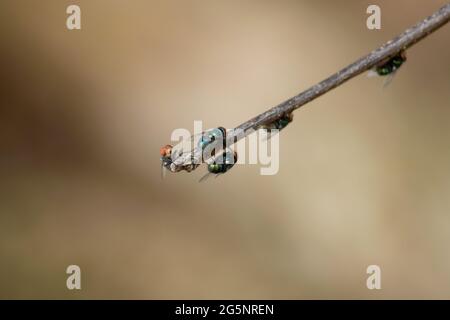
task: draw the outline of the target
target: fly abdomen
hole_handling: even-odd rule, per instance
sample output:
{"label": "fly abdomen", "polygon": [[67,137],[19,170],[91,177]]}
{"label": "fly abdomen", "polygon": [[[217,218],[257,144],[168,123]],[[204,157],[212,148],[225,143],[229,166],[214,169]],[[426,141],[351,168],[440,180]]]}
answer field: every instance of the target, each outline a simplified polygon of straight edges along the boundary
{"label": "fly abdomen", "polygon": [[406,56],[405,51],[402,51],[396,55],[388,60],[381,63],[375,67],[375,69],[376,73],[380,76],[384,76],[388,75],[392,73],[401,67],[401,66],[406,60]]}
{"label": "fly abdomen", "polygon": [[237,153],[230,150],[225,152],[212,163],[208,165],[208,171],[211,173],[215,174],[219,174],[224,173],[231,169],[237,161]]}

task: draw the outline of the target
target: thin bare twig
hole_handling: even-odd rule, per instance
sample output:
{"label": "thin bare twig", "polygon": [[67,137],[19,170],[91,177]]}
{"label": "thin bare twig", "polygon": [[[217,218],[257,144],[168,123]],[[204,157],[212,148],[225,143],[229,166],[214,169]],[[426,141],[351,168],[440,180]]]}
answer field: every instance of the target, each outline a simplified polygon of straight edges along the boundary
{"label": "thin bare twig", "polygon": [[[342,84],[348,80],[362,73],[371,69],[379,64],[383,61],[396,55],[401,51],[407,49],[450,21],[450,3],[441,8],[433,14],[375,50],[310,88],[270,109],[243,123],[231,131],[227,136],[227,145],[229,146],[253,132],[253,129],[265,124],[270,123],[291,112]],[[189,162],[195,156],[191,153],[185,153],[173,161],[175,168],[181,169],[184,164]]]}

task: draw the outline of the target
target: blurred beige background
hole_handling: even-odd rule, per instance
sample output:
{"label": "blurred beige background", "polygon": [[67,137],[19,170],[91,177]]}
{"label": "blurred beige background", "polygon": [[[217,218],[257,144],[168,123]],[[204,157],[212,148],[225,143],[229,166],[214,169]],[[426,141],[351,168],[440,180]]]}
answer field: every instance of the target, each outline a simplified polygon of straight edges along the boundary
{"label": "blurred beige background", "polygon": [[[388,1],[231,1],[217,0],[105,1],[47,1],[2,0],[0,4],[1,66],[0,123],[0,298],[53,298],[76,299],[94,298],[157,299],[186,298],[306,299],[317,298],[450,298],[450,125],[450,25],[444,27],[408,51],[408,60],[389,87],[383,90],[383,80],[362,75],[295,112],[294,122],[281,135],[280,172],[273,176],[261,176],[257,165],[236,166],[228,175],[199,184],[204,168],[191,173],[169,174],[163,182],[160,178],[159,148],[169,142],[173,128],[193,129],[193,120],[203,120],[207,127],[222,126],[231,128],[303,90],[365,54],[438,9],[447,1],[416,0]],[[365,26],[367,5],[376,3],[382,7],[382,31],[368,31]],[[70,4],[79,4],[82,11],[82,31],[67,31],[65,9]],[[82,271],[82,290],[76,292],[65,289],[67,265],[78,264]],[[372,263],[382,267],[382,290],[366,289],[366,267]]]}

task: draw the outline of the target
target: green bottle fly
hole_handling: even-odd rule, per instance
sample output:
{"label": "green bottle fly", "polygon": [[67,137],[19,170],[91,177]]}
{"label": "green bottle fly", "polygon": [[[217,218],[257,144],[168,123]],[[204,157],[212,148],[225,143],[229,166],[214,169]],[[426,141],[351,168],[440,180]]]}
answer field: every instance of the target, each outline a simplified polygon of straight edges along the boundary
{"label": "green bottle fly", "polygon": [[226,150],[220,157],[217,158],[215,162],[208,165],[208,169],[209,173],[217,174],[221,174],[226,172],[232,168],[237,161],[237,153],[230,150]]}
{"label": "green bottle fly", "polygon": [[406,54],[404,50],[403,50],[396,55],[386,61],[384,61],[375,67],[375,69],[376,73],[380,76],[385,76],[391,74],[400,68],[402,65],[406,60]]}

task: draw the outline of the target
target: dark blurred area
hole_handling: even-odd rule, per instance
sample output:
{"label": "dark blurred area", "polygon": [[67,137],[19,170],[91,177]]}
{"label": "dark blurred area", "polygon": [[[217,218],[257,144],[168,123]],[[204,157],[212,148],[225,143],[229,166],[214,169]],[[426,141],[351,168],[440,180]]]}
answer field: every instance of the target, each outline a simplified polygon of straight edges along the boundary
{"label": "dark blurred area", "polygon": [[[450,257],[447,245],[450,240],[450,108],[450,25],[445,26],[407,51],[409,59],[386,89],[382,80],[362,75],[295,112],[294,122],[280,135],[280,172],[273,176],[260,176],[258,165],[241,165],[219,178],[197,183],[204,172],[170,174],[161,181],[159,148],[170,141],[170,134],[175,127],[193,130],[193,120],[203,120],[206,127],[224,126],[231,128],[307,88],[375,48],[438,9],[447,1],[417,0],[381,1],[223,1],[192,0],[132,1],[1,0],[0,7],[0,151],[0,298],[125,299],[177,299],[450,298]],[[82,291],[69,291],[66,287],[66,267],[72,263],[82,267]],[[382,30],[372,32],[366,28],[367,5],[378,4],[382,10]],[[382,290],[366,289],[366,267],[374,263],[382,268]],[[82,30],[66,29],[66,7],[72,3],[81,6]]]}

